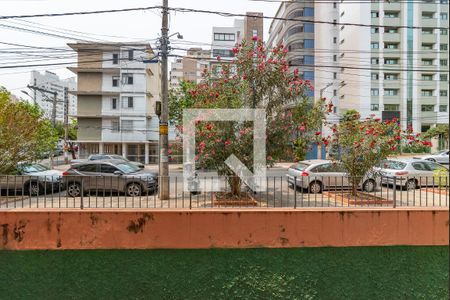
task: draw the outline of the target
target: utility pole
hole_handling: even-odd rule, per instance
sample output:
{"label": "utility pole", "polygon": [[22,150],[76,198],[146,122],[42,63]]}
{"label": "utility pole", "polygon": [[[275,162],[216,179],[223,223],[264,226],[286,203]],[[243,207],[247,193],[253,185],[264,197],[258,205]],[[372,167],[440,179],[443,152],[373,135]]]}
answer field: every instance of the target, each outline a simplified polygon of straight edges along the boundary
{"label": "utility pole", "polygon": [[[325,90],[329,87],[333,85],[332,81],[331,83],[330,81],[324,88],[320,89],[319,94],[320,92],[320,100],[318,101],[322,101],[323,97],[323,94]],[[322,157],[322,146],[320,145],[318,145],[317,150],[318,159],[325,159],[323,158]],[[323,137],[323,121],[321,124],[320,132],[321,130],[321,134]]]}
{"label": "utility pole", "polygon": [[53,100],[52,113],[52,123],[53,127],[56,127],[56,112],[57,108],[56,110],[57,102],[58,102],[57,99],[57,93],[55,92],[53,96]]}
{"label": "utility pole", "polygon": [[162,90],[161,113],[159,129],[160,143],[159,177],[160,175],[159,192],[160,200],[169,200],[170,197],[169,192],[169,177],[168,154],[168,77],[167,79],[168,71],[168,5],[168,0],[163,0],[161,38],[161,84]]}
{"label": "utility pole", "polygon": [[[52,94],[53,96],[53,100],[51,100],[53,104],[52,110],[52,114],[51,119],[52,117],[52,124],[54,128],[56,125],[56,106],[59,101],[57,99],[57,92],[38,87],[34,85],[34,86],[27,85],[28,88],[33,90],[34,91],[34,95],[36,95],[36,90],[37,91],[44,93]],[[35,96],[34,100],[36,104],[36,96]]]}
{"label": "utility pole", "polygon": [[65,164],[68,164],[68,151],[66,150],[67,146],[68,136],[68,120],[69,106],[68,87],[64,87],[64,160]]}

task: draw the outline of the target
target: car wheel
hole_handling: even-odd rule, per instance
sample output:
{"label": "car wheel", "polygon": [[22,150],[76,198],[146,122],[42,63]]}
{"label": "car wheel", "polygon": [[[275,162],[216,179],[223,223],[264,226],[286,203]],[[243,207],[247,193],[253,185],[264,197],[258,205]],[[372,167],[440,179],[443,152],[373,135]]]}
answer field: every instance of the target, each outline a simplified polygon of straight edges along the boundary
{"label": "car wheel", "polygon": [[415,190],[417,187],[417,183],[415,179],[411,179],[407,181],[405,185],[405,189],[409,191],[410,190]]}
{"label": "car wheel", "polygon": [[374,180],[368,180],[363,183],[363,190],[366,192],[373,192],[375,190],[376,186],[376,184]]}
{"label": "car wheel", "polygon": [[42,185],[36,182],[30,182],[25,185],[26,194],[30,196],[36,196],[40,195],[43,189]]}
{"label": "car wheel", "polygon": [[136,197],[141,195],[142,193],[142,188],[140,184],[136,183],[131,183],[127,185],[126,192],[127,195],[132,197]]}
{"label": "car wheel", "polygon": [[67,187],[67,194],[71,197],[77,197],[81,196],[82,192],[81,189],[81,185],[78,183],[69,183]]}
{"label": "car wheel", "polygon": [[309,190],[308,188],[309,193],[311,193],[316,194],[321,192],[322,190],[322,184],[320,182],[316,181],[309,183]]}

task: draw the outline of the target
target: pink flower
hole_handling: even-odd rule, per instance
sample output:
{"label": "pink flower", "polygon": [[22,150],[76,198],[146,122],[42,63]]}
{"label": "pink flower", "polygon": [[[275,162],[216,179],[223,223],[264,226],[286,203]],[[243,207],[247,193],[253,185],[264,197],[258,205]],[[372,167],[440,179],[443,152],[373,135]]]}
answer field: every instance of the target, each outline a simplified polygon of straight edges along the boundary
{"label": "pink flower", "polygon": [[315,132],[316,137],[317,136],[321,135],[321,132],[317,131],[319,132]]}
{"label": "pink flower", "polygon": [[216,57],[217,61],[220,61],[222,59],[220,58],[222,57],[218,56]]}
{"label": "pink flower", "polygon": [[231,144],[231,141],[229,140],[227,140],[223,143],[227,146]]}
{"label": "pink flower", "polygon": [[240,51],[239,50],[237,47],[234,47],[232,50],[233,53],[236,54]]}
{"label": "pink flower", "polygon": [[257,36],[253,36],[252,39],[252,41],[258,41],[258,37]]}

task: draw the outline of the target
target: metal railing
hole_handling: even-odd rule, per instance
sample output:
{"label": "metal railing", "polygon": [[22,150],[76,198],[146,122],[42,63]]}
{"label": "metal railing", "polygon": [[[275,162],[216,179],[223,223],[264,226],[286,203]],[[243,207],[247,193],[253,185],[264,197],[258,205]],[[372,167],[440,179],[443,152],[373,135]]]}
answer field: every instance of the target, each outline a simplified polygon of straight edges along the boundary
{"label": "metal railing", "polygon": [[[265,208],[340,207],[449,207],[449,186],[448,177],[380,177],[368,180],[364,179],[360,181],[356,195],[351,193],[350,178],[345,176],[337,177],[328,176],[288,177],[284,175],[261,178],[255,184],[267,187],[261,191],[253,191],[243,183],[238,196],[233,196],[228,182],[232,178],[208,176],[201,176],[190,180],[197,188],[196,192],[192,188],[192,183],[187,186],[190,190],[185,190],[182,173],[170,177],[170,199],[161,201],[158,194],[158,183],[162,178],[123,176],[111,174],[111,176],[14,176],[0,175],[0,209],[29,208],[161,208],[169,209],[178,208],[200,209],[205,208]],[[209,191],[214,187],[216,191]]]}

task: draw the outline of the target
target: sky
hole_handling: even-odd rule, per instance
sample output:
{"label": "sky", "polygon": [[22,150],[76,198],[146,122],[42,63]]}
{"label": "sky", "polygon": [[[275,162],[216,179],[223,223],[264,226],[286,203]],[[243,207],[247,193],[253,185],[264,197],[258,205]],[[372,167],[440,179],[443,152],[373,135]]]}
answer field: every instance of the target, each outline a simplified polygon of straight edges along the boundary
{"label": "sky", "polygon": [[[160,10],[142,11],[76,16],[29,18],[0,20],[0,67],[22,64],[33,64],[76,61],[76,57],[68,53],[64,54],[70,56],[63,60],[52,60],[47,57],[30,57],[29,53],[25,54],[9,53],[13,51],[24,50],[12,45],[1,44],[1,42],[35,46],[57,48],[66,47],[66,43],[75,42],[74,38],[96,39],[103,41],[150,41],[154,46],[154,40],[160,36],[161,20]],[[0,0],[0,16],[16,15],[72,12],[111,9],[116,9],[162,5],[162,0],[130,0],[124,1],[98,0]],[[232,26],[234,18],[208,14],[170,12],[170,33],[180,32],[183,36],[183,41],[176,43],[177,47],[186,48],[196,46],[209,47],[201,43],[211,44],[212,26]],[[248,11],[262,12],[267,16],[274,16],[280,3],[271,3],[246,0],[225,0],[221,1],[207,0],[169,0],[169,6],[216,11],[222,11],[243,14]],[[30,71],[34,69],[41,71],[48,70],[54,72],[62,78],[66,78],[75,76],[63,66],[54,66],[27,68],[0,68],[0,86],[4,86],[15,95],[25,97],[21,92],[30,81]],[[53,34],[62,36],[57,37],[27,32],[10,27],[17,27],[47,32],[51,28]],[[265,40],[271,20],[264,20]]]}

